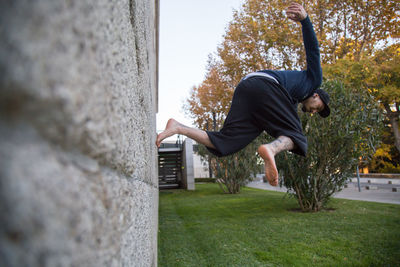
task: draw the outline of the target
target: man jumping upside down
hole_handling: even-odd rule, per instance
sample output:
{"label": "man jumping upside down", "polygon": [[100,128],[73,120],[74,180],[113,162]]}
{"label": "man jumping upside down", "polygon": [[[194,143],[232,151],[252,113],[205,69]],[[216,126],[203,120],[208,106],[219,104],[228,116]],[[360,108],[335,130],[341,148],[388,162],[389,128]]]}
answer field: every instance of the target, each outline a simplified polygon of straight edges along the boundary
{"label": "man jumping upside down", "polygon": [[232,154],[242,149],[264,131],[276,139],[270,143],[261,145],[258,149],[259,154],[265,162],[265,174],[270,184],[274,186],[278,186],[278,172],[275,162],[275,154],[288,150],[300,155],[305,156],[307,152],[307,140],[303,133],[297,111],[297,104],[301,102],[303,112],[317,113],[324,118],[330,115],[329,96],[325,91],[318,89],[322,81],[322,73],[318,41],[309,17],[301,4],[293,3],[287,9],[287,16],[292,20],[301,23],[302,27],[303,39],[307,61],[307,69],[302,71],[285,70],[287,71],[265,70],[251,73],[244,77],[236,87],[232,100],[231,106],[222,129],[218,132],[202,130],[185,126],[173,119],[169,120],[164,131],[157,136],[156,144],[158,148],[164,139],[175,134],[182,134],[206,146],[210,152],[220,157]]}

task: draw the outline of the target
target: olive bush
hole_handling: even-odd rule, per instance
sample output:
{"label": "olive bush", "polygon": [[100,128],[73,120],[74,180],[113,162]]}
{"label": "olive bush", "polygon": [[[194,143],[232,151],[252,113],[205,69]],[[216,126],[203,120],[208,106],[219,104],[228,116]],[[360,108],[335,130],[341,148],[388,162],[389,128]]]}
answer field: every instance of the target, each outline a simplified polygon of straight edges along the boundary
{"label": "olive bush", "polygon": [[290,194],[296,198],[302,211],[318,211],[322,209],[333,194],[341,190],[349,178],[353,175],[360,158],[365,158],[373,154],[374,148],[379,139],[380,127],[383,117],[379,110],[378,103],[370,95],[358,93],[343,86],[339,81],[327,81],[321,87],[331,95],[331,115],[324,119],[317,115],[310,116],[301,112],[300,116],[304,133],[308,139],[308,150],[307,157],[302,157],[286,152],[277,156],[277,165],[281,175],[280,184],[285,186]]}
{"label": "olive bush", "polygon": [[204,146],[199,146],[199,154],[204,158],[211,157],[211,166],[217,182],[223,192],[233,194],[240,193],[240,189],[253,179],[257,173],[263,172],[263,162],[257,153],[257,149],[263,139],[262,135],[243,149],[231,155],[222,157],[217,157],[208,152]]}

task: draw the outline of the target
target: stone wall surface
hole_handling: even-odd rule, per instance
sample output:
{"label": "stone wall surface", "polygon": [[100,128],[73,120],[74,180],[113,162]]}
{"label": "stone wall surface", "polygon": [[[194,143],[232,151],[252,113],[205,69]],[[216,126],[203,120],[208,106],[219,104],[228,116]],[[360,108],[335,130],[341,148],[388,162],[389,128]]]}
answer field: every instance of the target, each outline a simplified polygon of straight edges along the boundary
{"label": "stone wall surface", "polygon": [[155,132],[156,84],[156,11],[157,1],[137,0],[114,1],[102,0],[78,1],[30,0],[5,0],[0,3],[0,226],[0,266],[157,266],[158,187],[156,161]]}

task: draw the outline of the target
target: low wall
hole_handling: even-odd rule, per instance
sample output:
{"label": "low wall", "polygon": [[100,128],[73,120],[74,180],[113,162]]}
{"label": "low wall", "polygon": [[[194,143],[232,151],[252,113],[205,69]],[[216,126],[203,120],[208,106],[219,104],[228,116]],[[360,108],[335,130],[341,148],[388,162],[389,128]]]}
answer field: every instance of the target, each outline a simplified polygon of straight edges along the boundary
{"label": "low wall", "polygon": [[[363,174],[361,173],[359,174],[361,178],[377,178],[394,179],[400,179],[400,174],[396,174],[382,173],[373,173]],[[357,176],[357,174],[354,175]]]}

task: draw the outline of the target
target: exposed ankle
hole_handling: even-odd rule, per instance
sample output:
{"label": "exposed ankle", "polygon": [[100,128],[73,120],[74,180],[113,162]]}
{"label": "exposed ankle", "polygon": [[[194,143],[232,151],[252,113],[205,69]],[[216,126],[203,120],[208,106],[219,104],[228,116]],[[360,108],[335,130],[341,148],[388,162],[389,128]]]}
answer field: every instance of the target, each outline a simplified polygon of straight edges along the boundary
{"label": "exposed ankle", "polygon": [[274,156],[278,153],[277,152],[274,145],[271,143],[267,144],[265,144],[266,148],[271,152],[272,156]]}
{"label": "exposed ankle", "polygon": [[282,151],[290,150],[294,148],[294,144],[292,140],[288,137],[284,136],[279,136],[277,139],[267,145],[272,153],[275,155]]}
{"label": "exposed ankle", "polygon": [[190,127],[184,125],[178,122],[177,121],[176,129],[176,133],[179,134],[187,136],[188,134],[188,129],[190,129]]}
{"label": "exposed ankle", "polygon": [[176,127],[176,134],[183,134],[184,135],[181,125],[178,123]]}

